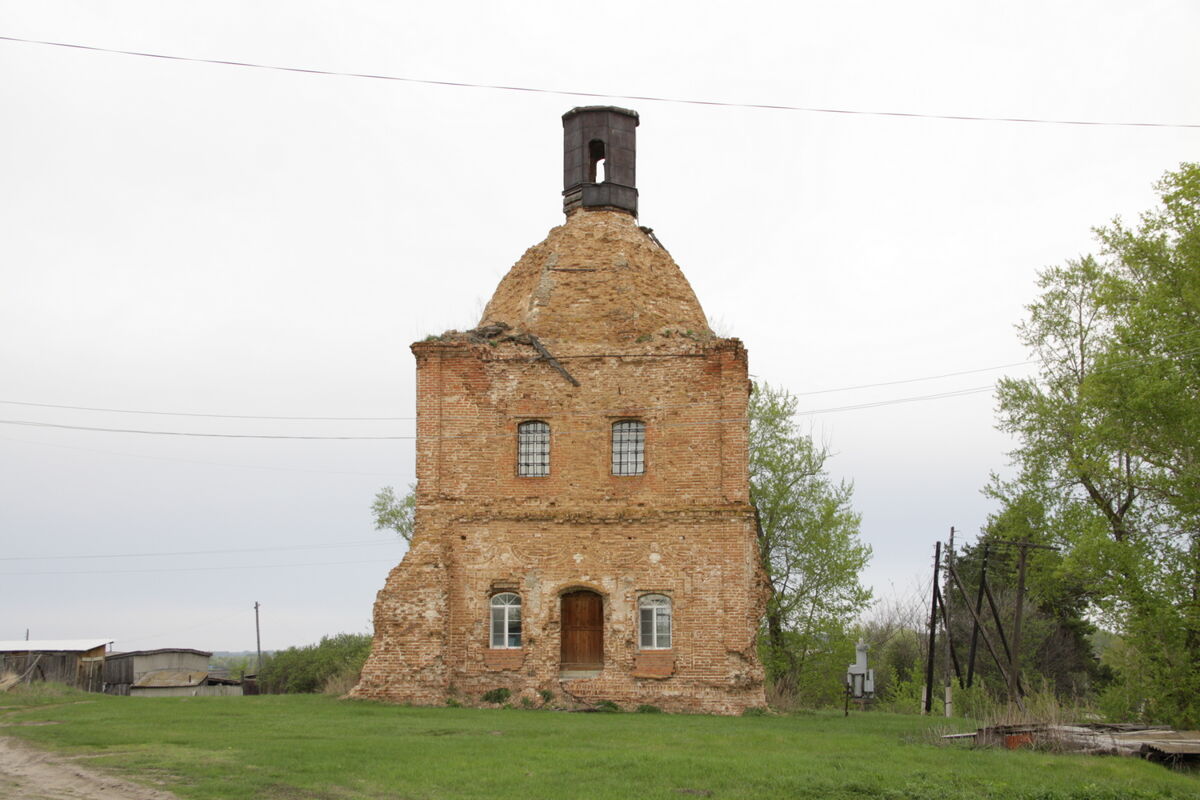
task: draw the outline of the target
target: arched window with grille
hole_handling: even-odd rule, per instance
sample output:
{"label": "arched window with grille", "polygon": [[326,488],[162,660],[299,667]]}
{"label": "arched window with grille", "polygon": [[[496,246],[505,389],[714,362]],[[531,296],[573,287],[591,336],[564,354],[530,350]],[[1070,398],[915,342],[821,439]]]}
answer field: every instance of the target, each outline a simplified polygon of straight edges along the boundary
{"label": "arched window with grille", "polygon": [[612,474],[619,476],[630,476],[643,474],[645,470],[645,423],[639,420],[621,420],[612,425]]}
{"label": "arched window with grille", "polygon": [[521,599],[519,595],[510,592],[506,592],[492,596],[490,604],[491,629],[490,646],[494,649],[513,649],[521,647]]}
{"label": "arched window with grille", "polygon": [[639,634],[640,649],[645,650],[671,649],[672,645],[672,606],[670,598],[659,594],[643,595],[639,600]]}
{"label": "arched window with grille", "polygon": [[523,477],[540,477],[549,475],[550,455],[550,426],[544,421],[533,420],[520,423],[518,427],[518,454],[517,475]]}

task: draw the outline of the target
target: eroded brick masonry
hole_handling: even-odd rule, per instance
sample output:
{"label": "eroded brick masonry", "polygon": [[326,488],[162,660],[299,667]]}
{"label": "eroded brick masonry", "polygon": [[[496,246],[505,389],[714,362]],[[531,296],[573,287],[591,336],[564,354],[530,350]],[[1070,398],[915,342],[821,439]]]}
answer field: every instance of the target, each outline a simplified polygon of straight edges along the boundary
{"label": "eroded brick masonry", "polygon": [[[478,703],[483,692],[506,687],[517,704],[614,702],[629,709],[645,703],[668,710],[730,714],[765,705],[755,637],[764,597],[748,489],[747,355],[739,340],[714,336],[692,289],[670,255],[637,221],[633,168],[635,113],[611,108],[585,108],[565,114],[565,223],[524,254],[499,285],[477,329],[412,345],[417,364],[417,510],[411,549],[389,576],[375,603],[375,644],[353,696],[419,704]],[[606,159],[608,182],[593,172]]]}

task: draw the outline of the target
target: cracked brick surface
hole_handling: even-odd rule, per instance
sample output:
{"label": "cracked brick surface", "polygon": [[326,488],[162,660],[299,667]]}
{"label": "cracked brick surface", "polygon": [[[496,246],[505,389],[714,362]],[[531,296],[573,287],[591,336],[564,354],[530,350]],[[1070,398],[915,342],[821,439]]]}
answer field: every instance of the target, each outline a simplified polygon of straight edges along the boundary
{"label": "cracked brick surface", "polygon": [[[477,703],[482,692],[503,686],[519,697],[538,697],[539,690],[582,703],[610,700],[627,707],[650,703],[666,710],[733,714],[765,704],[754,638],[765,598],[748,489],[747,356],[739,340],[714,337],[691,288],[670,256],[622,212],[578,210],[519,260],[498,287],[475,332],[454,332],[411,346],[417,362],[417,511],[412,546],[376,598],[374,647],[352,696],[418,704]],[[560,668],[561,594],[581,588],[596,592],[603,598],[603,667],[597,674],[564,676]],[[641,651],[638,640],[638,598],[651,592],[672,598],[673,646],[669,651]],[[535,418],[551,425],[550,475],[534,478],[517,476],[516,425]],[[611,425],[630,418],[645,421],[645,473],[636,477],[611,475]],[[489,648],[489,597],[500,591],[517,592],[522,599],[523,635],[519,651]],[[527,343],[535,336],[579,384],[574,386]]]}

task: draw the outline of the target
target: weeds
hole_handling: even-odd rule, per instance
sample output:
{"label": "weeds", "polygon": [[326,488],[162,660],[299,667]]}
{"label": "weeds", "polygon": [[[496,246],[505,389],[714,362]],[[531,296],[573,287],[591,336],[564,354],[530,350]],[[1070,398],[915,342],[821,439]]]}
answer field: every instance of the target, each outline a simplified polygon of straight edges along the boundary
{"label": "weeds", "polygon": [[506,702],[511,696],[511,691],[507,688],[502,687],[486,691],[481,696],[481,700],[486,703],[495,704],[501,704]]}
{"label": "weeds", "polygon": [[327,678],[320,689],[323,694],[341,697],[349,693],[357,684],[360,678],[360,669],[347,667]]}

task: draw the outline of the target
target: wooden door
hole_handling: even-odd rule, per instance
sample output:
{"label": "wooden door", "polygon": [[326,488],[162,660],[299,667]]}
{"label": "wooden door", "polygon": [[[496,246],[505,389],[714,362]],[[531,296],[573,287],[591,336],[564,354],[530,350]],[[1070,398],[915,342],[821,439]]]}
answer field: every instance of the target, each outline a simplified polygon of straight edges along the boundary
{"label": "wooden door", "polygon": [[592,591],[580,590],[561,595],[561,669],[601,669],[603,664],[603,601],[600,595]]}

